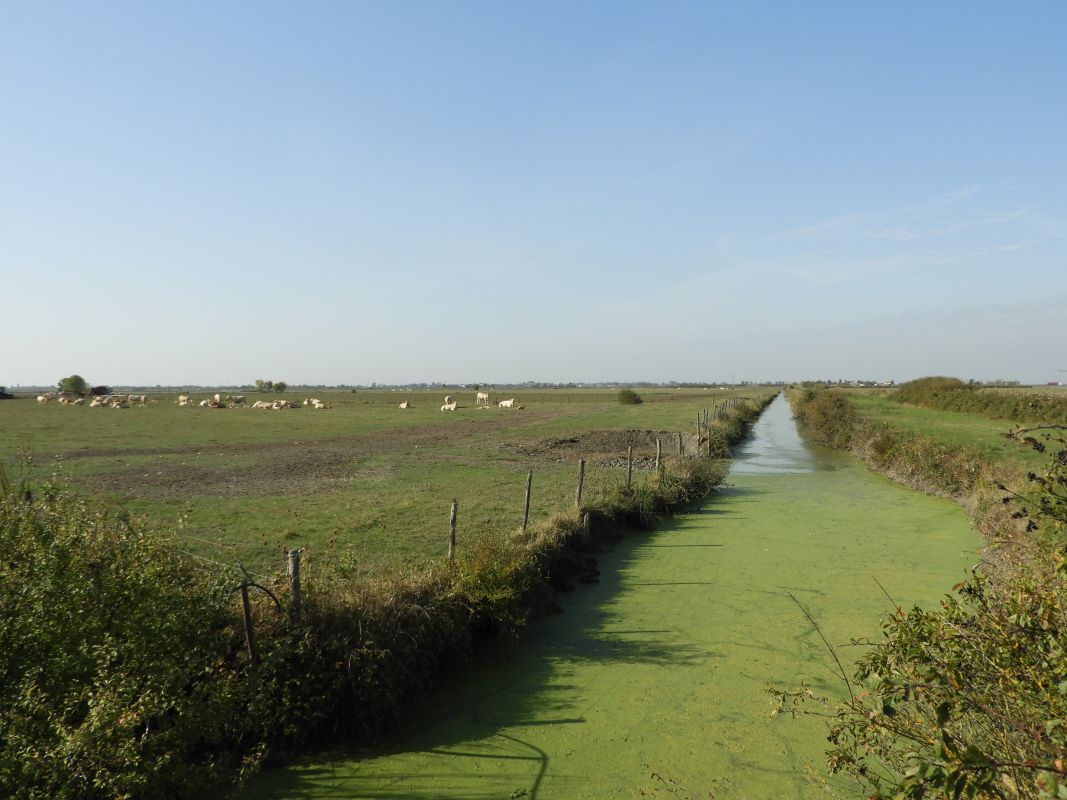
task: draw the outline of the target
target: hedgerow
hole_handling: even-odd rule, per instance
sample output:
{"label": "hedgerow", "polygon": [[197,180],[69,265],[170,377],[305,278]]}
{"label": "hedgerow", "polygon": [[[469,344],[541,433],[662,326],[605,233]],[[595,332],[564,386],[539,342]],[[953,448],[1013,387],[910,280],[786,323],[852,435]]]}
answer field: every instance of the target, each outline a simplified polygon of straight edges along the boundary
{"label": "hedgerow", "polygon": [[899,402],[937,409],[977,414],[995,419],[1003,419],[1024,422],[1058,424],[1067,422],[1067,397],[1062,395],[1044,394],[1037,391],[1029,392],[989,390],[954,378],[938,377],[926,377],[903,384],[896,395]]}

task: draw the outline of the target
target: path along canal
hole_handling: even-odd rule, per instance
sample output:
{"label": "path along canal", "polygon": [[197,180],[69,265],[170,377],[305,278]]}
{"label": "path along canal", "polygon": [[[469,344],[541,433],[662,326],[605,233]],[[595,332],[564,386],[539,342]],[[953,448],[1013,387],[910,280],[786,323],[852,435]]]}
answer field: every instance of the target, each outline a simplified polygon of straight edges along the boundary
{"label": "path along canal", "polygon": [[[751,439],[738,451],[728,484],[702,507],[671,521],[653,534],[630,537],[601,558],[602,582],[565,599],[565,614],[533,621],[519,645],[502,645],[485,655],[463,680],[435,695],[404,733],[378,750],[343,752],[258,776],[245,798],[417,798],[560,798],[701,797],[762,799],[824,797],[804,776],[807,764],[824,775],[825,725],[815,718],[771,717],[770,688],[795,688],[802,683],[836,698],[845,691],[824,645],[787,593],[792,593],[816,619],[831,642],[845,646],[852,637],[876,636],[889,605],[875,579],[902,605],[933,605],[976,559],[977,538],[958,505],[904,489],[871,472],[855,458],[805,446],[795,430],[787,400],[779,396],[756,425]],[[848,662],[859,656],[859,648],[844,646],[838,651]],[[833,781],[842,798],[856,794],[845,782]]]}

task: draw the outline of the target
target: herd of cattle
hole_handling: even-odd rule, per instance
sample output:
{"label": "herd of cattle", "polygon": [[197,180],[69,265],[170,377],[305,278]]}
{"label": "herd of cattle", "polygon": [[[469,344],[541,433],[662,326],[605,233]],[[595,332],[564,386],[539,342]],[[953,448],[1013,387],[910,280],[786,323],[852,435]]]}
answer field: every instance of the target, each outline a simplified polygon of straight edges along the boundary
{"label": "herd of cattle", "polygon": [[[476,396],[476,408],[489,408],[490,406],[488,393],[478,392]],[[455,411],[458,407],[456,399],[452,396],[446,396],[440,411]],[[498,401],[498,408],[512,408],[525,409],[522,405],[515,407],[515,398]],[[404,401],[398,405],[401,410],[406,410],[413,407],[413,401]]]}
{"label": "herd of cattle", "polygon": [[[258,400],[246,406],[246,395],[223,395],[216,393],[213,397],[197,400],[190,395],[180,394],[176,402],[180,406],[196,406],[206,408],[229,408],[246,407],[276,410],[301,408],[306,406],[316,410],[324,410],[332,407],[317,398],[307,398],[302,401],[292,400]],[[91,397],[89,407],[128,408],[133,405],[143,406],[157,404],[158,400],[149,400],[146,394],[111,394]],[[37,402],[43,404],[53,401],[67,405],[85,405],[86,398],[67,392],[49,392],[37,396]],[[489,393],[478,392],[476,396],[476,408],[490,408]],[[454,411],[458,408],[456,398],[447,395],[440,411]],[[497,402],[498,408],[510,408],[525,409],[523,405],[515,406],[515,397]],[[405,401],[399,404],[400,409],[405,410],[414,407],[413,401]]]}
{"label": "herd of cattle", "polygon": [[[143,394],[111,394],[92,397],[88,404],[90,407],[128,408],[134,405],[144,406],[158,404],[158,400],[149,400],[148,396]],[[245,395],[231,395],[223,396],[217,393],[211,398],[196,400],[190,395],[181,394],[176,401],[179,406],[194,406],[206,408],[229,408],[246,407],[246,399]],[[301,401],[277,400],[271,401],[259,400],[247,407],[277,410],[308,406],[316,410],[325,410],[331,406],[316,398],[308,398]],[[61,404],[78,406],[85,405],[86,398],[67,392],[48,392],[37,396],[37,403],[45,404],[54,400]]]}
{"label": "herd of cattle", "polygon": [[[143,406],[159,402],[154,400],[150,401],[146,395],[128,394],[112,394],[106,395],[93,396],[89,403],[89,407],[128,408],[132,405],[139,405]],[[65,392],[48,392],[37,396],[37,402],[42,405],[54,400],[61,404],[68,405],[80,406],[85,404],[86,398],[73,393]]]}

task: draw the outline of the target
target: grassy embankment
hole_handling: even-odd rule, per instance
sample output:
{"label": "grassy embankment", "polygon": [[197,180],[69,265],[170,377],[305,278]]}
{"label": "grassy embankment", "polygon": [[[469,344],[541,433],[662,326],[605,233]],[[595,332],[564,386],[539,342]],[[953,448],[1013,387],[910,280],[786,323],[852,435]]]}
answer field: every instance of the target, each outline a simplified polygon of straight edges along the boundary
{"label": "grassy embankment", "polygon": [[[319,397],[333,406],[327,411],[178,408],[175,395],[151,395],[158,405],[120,410],[64,406],[24,400],[0,402],[0,462],[14,475],[23,452],[32,452],[39,469],[59,468],[77,490],[115,502],[150,526],[180,532],[188,550],[229,564],[239,558],[252,570],[272,572],[281,564],[284,547],[306,547],[313,558],[345,559],[366,574],[382,568],[425,566],[442,555],[451,499],[460,501],[460,537],[507,535],[521,520],[526,472],[535,471],[531,519],[542,522],[573,497],[578,458],[587,458],[587,485],[592,492],[619,484],[628,443],[636,450],[635,481],[646,480],[656,450],[652,432],[660,432],[666,459],[676,455],[675,431],[685,431],[685,445],[692,452],[696,412],[744,394],[741,390],[659,389],[642,391],[642,405],[619,405],[615,392],[603,390],[543,390],[515,393],[524,409],[475,409],[473,392],[450,390],[461,402],[454,414],[439,411],[445,392],[287,393],[286,398]],[[396,407],[402,399],[413,399],[414,407],[403,412]]]}
{"label": "grassy embankment", "polygon": [[[199,796],[207,784],[253,769],[264,757],[326,739],[370,733],[397,722],[413,699],[449,667],[466,661],[474,642],[492,633],[514,631],[530,611],[550,601],[550,591],[596,575],[588,551],[620,525],[647,524],[670,509],[703,497],[725,474],[721,461],[704,456],[671,459],[662,470],[626,488],[618,481],[591,490],[583,509],[558,509],[521,535],[478,537],[464,543],[454,564],[437,564],[417,573],[380,573],[374,581],[357,576],[342,560],[323,561],[304,586],[303,616],[292,623],[259,594],[253,607],[259,664],[246,657],[232,572],[182,556],[182,535],[145,534],[126,517],[84,502],[56,486],[5,486],[0,496],[0,529],[4,553],[4,636],[0,668],[4,706],[10,710],[0,723],[0,787],[15,797]],[[736,402],[712,427],[713,442],[737,442],[760,411],[758,402]],[[534,421],[550,433],[566,422],[550,416]],[[600,419],[610,419],[619,412],[604,407]]]}
{"label": "grassy embankment", "polygon": [[[831,767],[852,774],[871,797],[914,798],[924,797],[1049,798],[1067,796],[1067,575],[1064,568],[1065,496],[1067,452],[1061,437],[1032,438],[1028,450],[1003,451],[1000,437],[990,440],[990,421],[952,412],[892,405],[893,399],[852,393],[807,390],[793,393],[794,410],[803,427],[827,444],[860,455],[872,467],[914,488],[954,497],[968,506],[978,529],[991,545],[983,567],[934,610],[899,611],[884,624],[885,639],[862,660],[853,678],[857,691],[839,711],[831,736]],[[912,392],[900,394],[915,399],[931,388],[919,381]]]}

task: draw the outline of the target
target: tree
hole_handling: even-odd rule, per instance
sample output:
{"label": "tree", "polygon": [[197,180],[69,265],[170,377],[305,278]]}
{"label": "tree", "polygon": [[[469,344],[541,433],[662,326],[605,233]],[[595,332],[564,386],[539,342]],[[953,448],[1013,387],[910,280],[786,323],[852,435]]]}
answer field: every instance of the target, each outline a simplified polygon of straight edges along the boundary
{"label": "tree", "polygon": [[287,388],[287,383],[283,381],[279,381],[274,383],[273,387],[275,391],[280,392],[285,392]]}
{"label": "tree", "polygon": [[274,385],[271,380],[255,379],[255,386],[257,392],[269,392],[274,390]]}
{"label": "tree", "polygon": [[88,393],[89,387],[84,378],[79,375],[75,374],[61,380],[58,384],[58,390],[61,392],[71,393],[81,396]]}

